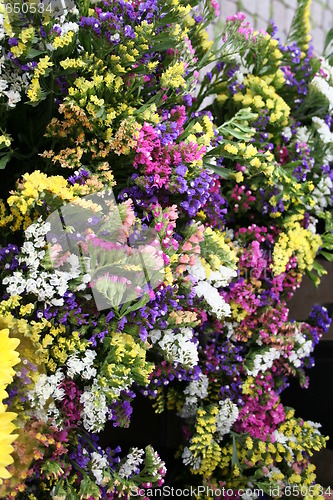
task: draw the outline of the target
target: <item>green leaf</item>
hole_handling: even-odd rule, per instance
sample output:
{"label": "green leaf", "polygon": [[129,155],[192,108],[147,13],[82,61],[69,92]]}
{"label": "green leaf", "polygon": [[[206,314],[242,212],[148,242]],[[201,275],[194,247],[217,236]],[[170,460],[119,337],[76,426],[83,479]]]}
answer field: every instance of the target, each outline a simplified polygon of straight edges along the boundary
{"label": "green leaf", "polygon": [[333,253],[326,252],[324,251],[320,251],[320,255],[323,255],[329,262],[333,262]]}
{"label": "green leaf", "polygon": [[320,283],[320,279],[317,274],[307,269],[306,272],[306,273],[315,286],[316,286],[317,288]]}
{"label": "green leaf", "polygon": [[211,163],[205,161],[203,162],[205,167],[212,170],[220,176],[221,178],[226,179],[230,179],[232,174],[233,174],[232,170],[226,168],[220,167],[214,164],[209,164]]}
{"label": "green leaf", "polygon": [[[327,233],[322,236],[322,248],[324,248],[326,250],[333,250],[333,234],[331,233]],[[331,223],[331,222],[328,218],[328,223],[327,221],[328,227],[330,227]]]}
{"label": "green leaf", "polygon": [[327,272],[326,270],[322,265],[315,261],[313,264],[313,269],[317,272],[319,277],[320,277],[324,275],[328,273]]}
{"label": "green leaf", "polygon": [[29,59],[32,59],[38,56],[46,53],[46,51],[39,50],[31,48],[29,52],[26,57]]}
{"label": "green leaf", "polygon": [[330,55],[329,56],[326,52],[331,43],[333,43],[333,26],[328,32],[326,35],[325,40],[323,54],[327,57],[329,57],[333,53],[332,51]]}
{"label": "green leaf", "polygon": [[235,464],[236,465],[239,467],[239,462],[237,450],[236,441],[235,436],[233,436],[233,445],[232,462],[232,466],[233,468]]}
{"label": "green leaf", "polygon": [[0,160],[0,169],[4,169],[6,166],[11,157],[11,153],[9,152],[2,156],[2,158]]}

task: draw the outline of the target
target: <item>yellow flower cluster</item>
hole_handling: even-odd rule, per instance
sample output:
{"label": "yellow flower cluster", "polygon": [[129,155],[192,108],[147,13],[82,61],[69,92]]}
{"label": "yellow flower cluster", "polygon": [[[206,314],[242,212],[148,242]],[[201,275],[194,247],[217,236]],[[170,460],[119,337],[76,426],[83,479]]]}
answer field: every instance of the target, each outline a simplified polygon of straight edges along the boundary
{"label": "yellow flower cluster", "polygon": [[279,237],[273,251],[273,274],[278,275],[286,271],[286,266],[288,263],[291,256],[296,255],[299,269],[304,270],[311,270],[317,253],[322,243],[321,235],[315,234],[304,228],[294,218],[292,221],[286,224],[286,231],[280,233]]}
{"label": "yellow flower cluster", "polygon": [[13,422],[17,416],[15,413],[6,411],[7,407],[3,402],[8,396],[6,388],[12,381],[15,372],[13,368],[20,360],[18,352],[15,350],[19,344],[19,340],[15,338],[10,337],[8,328],[0,330],[0,427],[1,431],[0,436],[0,484],[2,484],[4,479],[11,477],[11,475],[8,471],[7,468],[13,461],[11,454],[14,450],[12,444],[17,437],[17,435],[11,433],[16,429]]}
{"label": "yellow flower cluster", "polygon": [[[247,164],[251,174],[257,174],[261,172],[265,174],[267,177],[271,177],[274,171],[275,167],[273,163],[274,159],[274,155],[268,150],[262,153],[259,153],[256,147],[251,144],[247,144],[244,142],[235,142],[231,143],[228,143],[223,146],[225,152],[238,158],[243,160],[244,164]],[[244,177],[242,172],[236,172],[234,175],[235,179],[238,183],[243,181]]]}
{"label": "yellow flower cluster", "polygon": [[30,359],[43,370],[45,366],[53,373],[58,366],[65,363],[69,355],[75,351],[85,351],[88,346],[87,342],[81,340],[78,331],[69,331],[63,324],[56,327],[49,321],[43,318],[38,321],[30,321],[29,317],[35,306],[32,304],[21,305],[21,296],[13,296],[9,300],[0,302],[0,313],[4,319],[6,325],[15,336],[19,338],[24,346],[24,352],[27,359]]}
{"label": "yellow flower cluster", "polygon": [[254,112],[258,111],[262,109],[267,109],[270,123],[274,124],[274,126],[286,126],[288,123],[288,119],[290,112],[290,108],[280,95],[277,94],[275,87],[280,87],[284,80],[282,71],[278,70],[274,76],[268,75],[261,77],[250,74],[245,77],[243,82],[245,90],[242,92],[237,92],[233,97],[235,103],[240,103],[242,107],[251,107]]}
{"label": "yellow flower cluster", "polygon": [[[95,212],[100,212],[101,206],[89,200],[85,200],[84,196],[96,192],[103,190],[114,185],[114,180],[108,165],[104,167],[100,167],[98,172],[90,176],[86,181],[85,185],[76,184],[72,187],[63,176],[49,176],[37,170],[30,174],[28,173],[24,174],[22,180],[18,185],[17,190],[6,200],[10,208],[10,213],[8,214],[4,203],[0,199],[0,227],[9,227],[14,232],[21,228],[26,229],[35,219],[39,217],[43,209],[55,210],[64,203],[72,203],[81,208]],[[45,208],[45,200],[47,204]]]}
{"label": "yellow flower cluster", "polygon": [[0,137],[0,148],[3,145],[7,147],[9,147],[11,144],[11,138],[9,134],[1,134]]}
{"label": "yellow flower cluster", "polygon": [[[214,137],[214,127],[213,123],[207,115],[205,115],[193,125],[190,130],[190,134],[187,137],[185,142],[190,142],[198,144],[200,146],[204,145],[205,146],[210,146],[212,138]],[[200,159],[200,165],[202,162]]]}
{"label": "yellow flower cluster", "polygon": [[185,68],[183,62],[178,62],[178,61],[171,65],[162,73],[160,81],[162,87],[168,89],[168,88],[173,89],[177,89],[181,87],[186,87],[186,82],[183,76]]}
{"label": "yellow flower cluster", "polygon": [[200,31],[201,39],[200,44],[203,50],[206,52],[210,50],[213,44],[213,40],[209,40],[209,35],[207,30],[202,30]]}
{"label": "yellow flower cluster", "polygon": [[281,87],[285,80],[282,73],[279,69],[282,57],[283,57],[282,52],[278,49],[279,42],[275,39],[272,38],[269,34],[263,35],[256,33],[257,41],[257,49],[260,60],[261,67],[265,67],[269,64],[271,69],[271,73],[276,72],[274,84],[275,88]]}
{"label": "yellow flower cluster", "polygon": [[217,271],[221,265],[227,266],[232,269],[236,269],[238,259],[234,250],[231,245],[226,242],[226,238],[225,233],[218,230],[213,229],[210,227],[206,227],[204,233],[204,244],[202,244],[202,254],[212,269],[212,270]]}
{"label": "yellow flower cluster", "polygon": [[71,31],[70,31],[64,35],[60,36],[57,36],[54,40],[52,45],[54,49],[62,48],[67,46],[68,45],[73,41],[74,33]]}
{"label": "yellow flower cluster", "polygon": [[47,54],[45,57],[41,58],[38,62],[37,66],[35,67],[30,86],[27,92],[28,99],[32,102],[37,102],[42,98],[42,93],[39,80],[41,76],[45,76],[50,68],[54,65]]}
{"label": "yellow flower cluster", "polygon": [[53,194],[65,201],[72,201],[74,198],[73,186],[68,186],[67,180],[61,176],[49,176],[37,170],[30,174],[29,173],[23,174],[23,181],[21,185],[19,185],[19,192],[10,196],[7,201],[8,205],[11,207],[15,206],[23,215],[30,211],[37,205],[43,205],[43,195],[48,192]]}
{"label": "yellow flower cluster", "polygon": [[107,356],[105,376],[103,380],[106,385],[111,385],[107,395],[111,398],[118,399],[119,395],[119,389],[125,386],[130,381],[132,384],[133,380],[139,384],[144,386],[148,384],[149,376],[154,366],[153,364],[146,361],[146,350],[137,343],[130,334],[123,332],[111,333],[111,338],[108,345],[109,351]]}
{"label": "yellow flower cluster", "polygon": [[304,39],[304,43],[301,47],[302,51],[302,57],[304,58],[306,54],[305,55],[306,52],[309,48],[309,42],[310,42],[312,37],[311,37],[310,33],[311,29],[310,16],[310,9],[312,1],[313,0],[308,0],[305,6],[303,15],[303,19],[302,34]]}
{"label": "yellow flower cluster", "polygon": [[0,14],[2,15],[3,19],[2,23],[3,25],[6,36],[9,37],[9,38],[14,36],[14,33],[11,25],[6,7],[4,2],[0,2]]}
{"label": "yellow flower cluster", "polygon": [[216,417],[220,407],[212,405],[206,409],[199,408],[197,412],[197,418],[195,432],[191,440],[191,444],[189,448],[193,455],[194,460],[199,459],[200,461],[200,468],[191,468],[191,471],[195,474],[202,474],[204,478],[209,478],[220,462],[221,456],[221,449],[218,443],[213,438],[213,436],[216,431]]}
{"label": "yellow flower cluster", "polygon": [[29,49],[32,41],[34,37],[34,28],[32,27],[28,27],[30,28],[25,28],[20,32],[19,36],[19,40],[17,45],[11,47],[11,52],[14,56],[14,57],[18,58],[24,54],[25,56],[29,51]]}
{"label": "yellow flower cluster", "polygon": [[87,63],[81,59],[79,57],[78,59],[72,58],[67,57],[66,59],[62,60],[61,60],[59,64],[61,65],[63,69],[67,70],[68,69],[84,69],[87,67]]}

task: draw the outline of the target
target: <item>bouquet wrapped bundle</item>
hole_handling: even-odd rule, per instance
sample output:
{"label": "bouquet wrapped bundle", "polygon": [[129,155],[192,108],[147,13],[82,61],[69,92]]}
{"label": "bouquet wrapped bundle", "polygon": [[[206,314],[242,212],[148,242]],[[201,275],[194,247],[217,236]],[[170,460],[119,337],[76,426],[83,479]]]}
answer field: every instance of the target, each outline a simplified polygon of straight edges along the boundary
{"label": "bouquet wrapped bundle", "polygon": [[[181,0],[68,0],[68,4],[49,1],[3,2],[0,7],[1,66],[0,93],[2,118],[0,164],[3,169],[0,210],[1,239],[0,258],[2,297],[0,304],[1,379],[0,494],[5,499],[109,499],[139,495],[154,496],[154,488],[168,484],[167,464],[147,439],[146,447],[125,449],[111,436],[115,427],[129,428],[136,396],[145,396],[157,413],[167,411],[175,414],[183,435],[177,454],[183,465],[176,484],[209,486],[211,494],[199,489],[195,496],[208,499],[227,488],[236,499],[248,488],[259,488],[268,496],[287,497],[295,486],[310,499],[324,497],[325,489],[317,482],[311,455],[325,446],[327,438],[319,432],[320,425],[295,416],[294,410],[281,404],[280,396],[290,377],[298,377],[302,386],[309,384],[305,370],[313,365],[313,349],[331,325],[327,310],[315,304],[307,322],[297,322],[289,315],[288,302],[307,273],[317,285],[325,271],[316,258],[332,259],[333,142],[332,137],[333,69],[328,59],[314,57],[309,41],[309,0],[300,0],[286,44],[280,44],[273,22],[266,32],[255,32],[241,13],[229,19],[214,43],[208,39],[207,26],[220,13],[215,0],[205,2]],[[107,427],[111,446],[105,447],[99,437]]]}

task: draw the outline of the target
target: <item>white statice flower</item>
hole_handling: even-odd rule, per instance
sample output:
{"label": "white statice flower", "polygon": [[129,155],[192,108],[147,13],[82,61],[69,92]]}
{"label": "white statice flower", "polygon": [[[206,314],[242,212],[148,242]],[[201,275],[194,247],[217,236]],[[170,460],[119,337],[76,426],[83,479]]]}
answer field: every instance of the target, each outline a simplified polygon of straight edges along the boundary
{"label": "white statice flower", "polygon": [[[319,182],[316,186],[314,190],[312,191],[311,196],[315,201],[315,205],[312,209],[318,214],[326,209],[332,205],[333,183],[330,177],[326,176],[321,178]],[[309,209],[312,207],[308,206],[307,208]]]}
{"label": "white statice flower", "polygon": [[68,357],[66,364],[67,368],[67,374],[70,378],[74,378],[76,375],[80,375],[81,378],[85,380],[89,380],[95,377],[98,371],[94,367],[94,360],[97,354],[94,350],[87,349],[84,354],[80,360],[78,351]]}
{"label": "white statice flower", "polygon": [[274,348],[270,348],[261,353],[257,353],[254,358],[253,363],[253,369],[251,370],[247,368],[248,375],[255,377],[261,372],[264,372],[272,367],[274,360],[279,359],[281,353],[278,349]]}
{"label": "white statice flower", "polygon": [[287,443],[289,438],[282,433],[276,429],[273,433],[274,440],[278,443],[283,444],[283,445]]}
{"label": "white statice flower", "polygon": [[106,455],[102,452],[103,454],[98,453],[94,451],[91,455],[92,459],[91,464],[91,470],[96,480],[96,484],[100,486],[104,485],[103,484],[104,476],[104,470],[109,468],[108,467],[108,463]]}
{"label": "white statice flower", "polygon": [[93,382],[92,387],[85,387],[83,392],[80,397],[80,401],[83,406],[81,413],[81,417],[83,421],[83,425],[86,430],[90,432],[99,432],[103,429],[106,422],[110,416],[110,412],[107,403],[107,399],[102,387],[98,380]]}
{"label": "white statice flower", "polygon": [[283,129],[282,134],[287,140],[290,140],[292,137],[292,131],[290,127],[288,126]]}
{"label": "white statice flower", "polygon": [[195,415],[198,405],[198,400],[207,397],[208,393],[208,389],[209,381],[207,375],[201,373],[198,380],[194,380],[190,382],[184,391],[185,399],[184,403],[178,415],[183,418],[187,418]]}
{"label": "white statice flower", "polygon": [[6,90],[8,86],[8,82],[6,80],[2,79],[0,79],[0,93],[1,93],[5,90]]}
{"label": "white statice flower", "polygon": [[279,477],[283,476],[282,470],[275,466],[270,465],[266,467],[267,471],[264,474],[264,476],[270,478],[273,476]]}
{"label": "white statice flower", "polygon": [[65,396],[65,389],[60,387],[61,384],[64,379],[64,374],[59,368],[55,373],[49,376],[45,374],[40,375],[33,389],[29,391],[27,395],[32,409],[32,414],[41,420],[46,422],[50,416],[58,416],[59,414],[58,410],[56,409],[54,401],[61,401]]}
{"label": "white statice flower", "polygon": [[228,397],[227,399],[219,402],[220,408],[218,413],[216,417],[216,432],[219,434],[220,438],[229,433],[232,426],[238,418],[239,414],[239,410],[235,403],[233,403]]}
{"label": "white statice flower", "polygon": [[303,359],[309,357],[309,356],[313,350],[313,345],[311,340],[306,340],[305,336],[298,332],[297,330],[295,338],[295,346],[298,345],[293,350],[289,352],[288,359],[294,366],[296,368],[300,367]]}
{"label": "white statice flower", "polygon": [[314,431],[313,429],[314,434],[320,435],[321,434],[319,430],[322,426],[322,424],[320,423],[314,422],[310,420],[305,421],[312,427],[313,427]]}
{"label": "white statice flower", "polygon": [[310,138],[311,134],[311,130],[309,129],[305,126],[301,127],[298,127],[297,130],[296,135],[296,139],[298,142],[305,143],[307,144]]}
{"label": "white statice flower", "polygon": [[188,266],[187,270],[197,283],[194,288],[197,296],[205,299],[210,308],[209,312],[216,315],[218,319],[222,319],[223,317],[227,317],[231,315],[231,309],[219,293],[217,289],[218,288],[227,286],[233,278],[237,276],[237,272],[233,269],[226,266],[221,265],[217,271],[212,271],[207,274],[206,270],[200,259],[197,257],[194,266]]}
{"label": "white statice flower", "polygon": [[331,146],[332,149],[333,139],[333,133],[331,132],[329,127],[323,119],[319,117],[313,117],[312,120],[315,125],[316,128],[322,142]]}
{"label": "white statice flower", "polygon": [[310,84],[310,87],[314,88],[317,91],[324,96],[328,103],[330,113],[331,112],[333,111],[333,88],[325,78],[319,75],[316,75],[313,79]]}
{"label": "white statice flower", "polygon": [[206,280],[207,275],[206,274],[206,270],[201,261],[200,258],[196,257],[196,261],[194,265],[188,267],[187,269],[191,275],[192,276],[198,281],[202,280]]}
{"label": "white statice flower", "polygon": [[162,338],[157,343],[163,352],[164,355],[167,360],[174,363],[178,363],[182,366],[192,368],[198,364],[198,353],[196,344],[192,342],[193,336],[193,329],[186,327],[180,328],[180,333],[174,333],[172,329],[163,330]]}
{"label": "white statice flower", "polygon": [[184,390],[184,394],[187,396],[191,396],[196,397],[200,399],[204,399],[208,395],[208,391],[209,381],[207,375],[201,373],[198,380],[192,380]]}
{"label": "white statice flower", "polygon": [[234,338],[235,333],[237,330],[237,326],[238,328],[239,324],[238,322],[226,322],[224,326],[226,327],[227,331],[227,338],[231,339],[232,341]]}
{"label": "white statice flower", "polygon": [[0,15],[0,41],[4,39],[6,34],[4,25],[5,23],[5,19],[2,13]]}
{"label": "white statice flower", "polygon": [[[73,22],[62,22],[64,23],[56,24],[52,27],[54,28],[60,28],[61,30],[61,36],[62,36],[66,35],[69,31],[73,31],[71,32],[76,33],[79,31],[79,26],[77,23]],[[62,15],[60,19],[62,19],[63,16]]]}
{"label": "white statice flower", "polygon": [[154,329],[149,332],[148,336],[152,343],[154,344],[159,340],[160,340],[162,335],[162,331],[158,329]]}
{"label": "white statice flower", "polygon": [[144,450],[136,448],[131,448],[131,452],[127,456],[126,461],[122,465],[119,470],[119,476],[126,479],[130,478],[134,474],[138,473],[139,467],[143,462]]}
{"label": "white statice flower", "polygon": [[[26,92],[29,87],[31,79],[31,75],[27,72],[22,72],[20,68],[16,67],[11,64],[6,64],[7,61],[3,52],[0,61],[0,72],[1,76],[0,85],[0,97],[5,98],[6,103],[9,108],[14,108],[17,103],[21,101],[21,95]],[[2,32],[1,19],[4,19],[0,13],[0,40]],[[32,63],[27,63],[30,65]]]}
{"label": "white statice flower", "polygon": [[191,450],[187,447],[185,447],[182,454],[182,460],[184,464],[185,465],[189,466],[194,470],[198,470],[200,467],[202,459],[199,456],[195,457],[194,456]]}
{"label": "white statice flower", "polygon": [[318,233],[317,232],[316,225],[317,227],[318,220],[314,217],[310,216],[308,221],[308,225],[307,230],[314,234]]}
{"label": "white statice flower", "polygon": [[210,312],[215,315],[219,320],[225,317],[231,317],[231,310],[230,305],[226,303],[224,299],[221,296],[216,288],[206,281],[199,281],[195,288],[196,295],[200,298],[201,296],[206,301],[210,308]]}
{"label": "white statice flower", "polygon": [[216,288],[225,287],[231,282],[233,278],[237,276],[237,271],[227,266],[221,265],[217,271],[210,271],[208,276],[206,270],[201,261],[197,256],[196,262],[193,266],[189,266],[188,269],[189,273],[198,281],[206,281],[210,284],[214,285]]}
{"label": "white statice flower", "polygon": [[8,99],[7,104],[10,108],[14,108],[15,107],[17,103],[21,101],[21,95],[18,91],[11,89],[9,90],[4,92],[4,94]]}
{"label": "white statice flower", "polygon": [[330,82],[332,85],[333,81],[333,68],[329,63],[327,59],[323,58],[321,58],[321,69],[326,75],[326,80]]}
{"label": "white statice flower", "polygon": [[226,266],[221,265],[218,270],[219,271],[211,271],[211,272],[207,280],[211,284],[213,284],[215,288],[225,287],[229,285],[233,278],[237,277],[237,271]]}
{"label": "white statice flower", "polygon": [[46,254],[46,241],[45,237],[51,229],[50,222],[42,222],[41,217],[37,222],[28,227],[25,231],[25,240],[21,248],[21,254],[18,259],[20,264],[25,264],[28,270],[23,273],[22,271],[15,271],[12,275],[5,278],[2,283],[7,286],[6,290],[9,295],[19,295],[25,292],[36,295],[38,301],[42,301],[56,306],[60,306],[64,304],[63,296],[69,288],[69,282],[81,276],[81,270],[78,256],[74,254],[69,255],[64,266],[69,270],[63,271],[56,269],[42,269],[41,264]]}

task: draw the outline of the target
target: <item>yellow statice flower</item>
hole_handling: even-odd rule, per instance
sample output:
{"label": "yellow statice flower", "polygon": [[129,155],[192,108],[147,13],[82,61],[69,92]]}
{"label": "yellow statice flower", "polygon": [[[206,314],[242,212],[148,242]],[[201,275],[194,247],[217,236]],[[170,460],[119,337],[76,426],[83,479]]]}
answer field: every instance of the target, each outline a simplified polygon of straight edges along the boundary
{"label": "yellow statice flower", "polygon": [[292,255],[297,256],[298,267],[302,270],[306,269],[311,270],[317,253],[322,243],[321,237],[302,227],[299,222],[293,220],[293,221],[286,225],[286,231],[281,233],[274,247],[273,254],[273,274],[278,275],[286,271],[286,267]]}
{"label": "yellow statice flower", "polygon": [[43,198],[46,192],[52,193],[61,199],[67,202],[73,201],[75,197],[74,192],[74,187],[69,185],[67,181],[64,177],[58,175],[49,177],[45,174],[37,170],[33,172],[24,174],[22,183],[18,186],[19,188],[16,193],[12,194],[7,200],[8,205],[11,207],[15,207],[24,215],[36,205],[43,205]]}
{"label": "yellow statice flower", "polygon": [[30,86],[27,92],[28,99],[32,102],[38,102],[41,98],[42,95],[39,80],[40,77],[46,75],[48,71],[53,65],[53,64],[48,55],[47,55],[42,58],[40,58],[34,70],[32,77]]}
{"label": "yellow statice flower", "polygon": [[12,141],[10,135],[6,134],[1,134],[0,137],[0,145],[4,144],[7,148],[8,147],[10,146]]}
{"label": "yellow statice flower", "polygon": [[73,39],[74,33],[71,31],[70,31],[64,35],[56,37],[52,44],[54,49],[62,48],[65,47],[71,43]]}
{"label": "yellow statice flower", "polygon": [[270,123],[280,126],[286,126],[288,122],[288,118],[290,113],[290,108],[280,95],[276,91],[283,83],[283,75],[280,69],[278,69],[275,75],[261,77],[250,74],[245,77],[243,82],[244,88],[244,93],[240,91],[236,93],[233,97],[234,102],[246,107],[250,106],[254,112],[266,107],[269,112],[269,119]]}
{"label": "yellow statice flower", "polygon": [[236,145],[231,144],[227,144],[224,146],[224,150],[229,153],[235,155],[237,155],[238,151],[238,149]]}
{"label": "yellow statice flower", "polygon": [[167,88],[176,89],[180,87],[186,87],[186,82],[183,76],[185,68],[183,61],[177,62],[170,66],[162,73],[160,81],[162,87]]}

